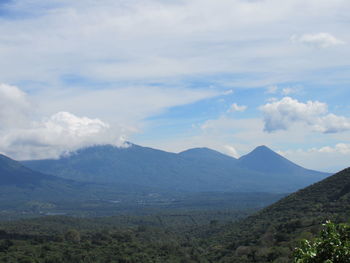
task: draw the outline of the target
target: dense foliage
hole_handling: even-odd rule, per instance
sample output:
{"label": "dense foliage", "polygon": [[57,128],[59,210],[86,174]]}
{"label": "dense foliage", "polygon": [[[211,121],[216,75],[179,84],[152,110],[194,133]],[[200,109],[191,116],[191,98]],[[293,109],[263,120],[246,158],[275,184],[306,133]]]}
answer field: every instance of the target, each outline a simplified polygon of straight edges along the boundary
{"label": "dense foliage", "polygon": [[[207,246],[204,240],[200,238],[198,229],[215,232],[218,226],[218,221],[213,220],[206,226],[188,228],[179,223],[160,226],[153,226],[144,221],[137,226],[121,226],[117,218],[89,219],[83,219],[63,217],[47,217],[47,218],[27,220],[17,222],[3,223],[1,227],[8,229],[0,231],[0,262],[39,262],[62,262],[83,263],[90,262],[164,262],[208,262],[204,253]],[[145,217],[136,217],[129,220],[140,221]]]}
{"label": "dense foliage", "polygon": [[331,222],[327,222],[324,226],[322,231],[319,237],[312,241],[304,240],[301,242],[301,246],[296,249],[294,263],[321,263],[325,262],[330,263],[350,263],[350,225],[346,224],[335,224]]}

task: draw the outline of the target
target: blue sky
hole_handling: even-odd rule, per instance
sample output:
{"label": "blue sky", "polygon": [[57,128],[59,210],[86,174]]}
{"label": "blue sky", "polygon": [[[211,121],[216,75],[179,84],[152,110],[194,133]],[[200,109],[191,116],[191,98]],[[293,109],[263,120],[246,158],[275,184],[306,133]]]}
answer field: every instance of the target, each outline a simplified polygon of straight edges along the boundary
{"label": "blue sky", "polygon": [[62,0],[14,0],[0,2],[0,152],[17,159],[57,157],[64,152],[95,144],[110,143],[121,146],[125,140],[146,146],[177,152],[193,147],[209,147],[236,157],[242,156],[257,146],[264,144],[295,162],[309,168],[333,171],[349,166],[350,154],[350,109],[349,100],[350,68],[349,1],[343,0],[284,0],[194,0],[180,1],[148,0],[83,0],[70,1]]}

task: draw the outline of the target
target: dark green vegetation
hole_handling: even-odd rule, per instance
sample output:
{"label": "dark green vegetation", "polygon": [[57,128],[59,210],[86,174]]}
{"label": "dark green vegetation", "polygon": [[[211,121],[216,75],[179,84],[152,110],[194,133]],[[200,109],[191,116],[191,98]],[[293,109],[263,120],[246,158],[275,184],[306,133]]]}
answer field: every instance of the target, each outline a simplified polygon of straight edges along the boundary
{"label": "dark green vegetation", "polygon": [[296,249],[295,253],[294,263],[317,263],[321,262],[334,263],[350,263],[350,225],[346,224],[335,224],[328,221],[323,227],[321,234],[314,241],[304,240],[302,241],[301,246]]}
{"label": "dark green vegetation", "polygon": [[328,220],[336,222],[348,222],[350,218],[350,167],[320,182],[303,189],[284,198],[272,205],[238,223],[226,226],[212,239],[212,245],[216,244],[217,248],[210,254],[214,262],[291,262],[294,248],[298,245],[300,240],[305,238],[312,239],[320,230],[322,224]]}
{"label": "dark green vegetation", "polygon": [[239,160],[206,148],[191,149],[177,154],[131,144],[126,148],[119,148],[108,145],[86,148],[56,160],[43,160],[22,162],[27,166],[44,173],[57,175],[64,178],[76,180],[103,183],[107,182],[127,185],[137,183],[141,187],[156,188],[168,191],[209,192],[218,191],[243,192],[291,192],[325,178],[328,174],[305,169],[291,162],[264,146],[259,147]]}

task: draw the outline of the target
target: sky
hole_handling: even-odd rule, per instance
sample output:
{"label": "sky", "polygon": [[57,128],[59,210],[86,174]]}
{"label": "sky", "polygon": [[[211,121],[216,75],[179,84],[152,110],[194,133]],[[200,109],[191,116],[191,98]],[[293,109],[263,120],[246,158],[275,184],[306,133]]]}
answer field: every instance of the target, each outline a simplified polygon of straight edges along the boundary
{"label": "sky", "polygon": [[208,147],[235,157],[240,157],[260,145],[265,145],[289,159],[307,168],[334,172],[350,165],[350,15],[350,1],[346,0],[185,0],[74,0],[0,0],[0,152],[18,160],[52,158],[80,148],[98,144],[113,144],[124,148],[126,141],[175,153],[194,147]]}

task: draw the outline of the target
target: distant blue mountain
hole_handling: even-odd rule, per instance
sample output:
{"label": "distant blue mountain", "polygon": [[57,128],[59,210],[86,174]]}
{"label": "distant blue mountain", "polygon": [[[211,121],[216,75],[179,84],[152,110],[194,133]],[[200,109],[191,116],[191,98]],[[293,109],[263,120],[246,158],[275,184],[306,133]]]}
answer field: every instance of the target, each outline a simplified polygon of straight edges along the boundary
{"label": "distant blue mountain", "polygon": [[153,190],[139,187],[135,184],[131,185],[106,185],[93,183],[81,182],[76,181],[42,173],[26,167],[22,164],[5,156],[0,154],[0,208],[8,207],[12,209],[15,205],[33,200],[40,201],[66,201],[91,200],[104,198],[105,199],[120,197],[125,195],[125,193],[131,193],[131,190],[135,191],[149,191]]}
{"label": "distant blue mountain", "polygon": [[208,191],[263,192],[291,192],[325,178],[329,174],[305,169],[291,162],[264,146],[259,147],[247,155],[237,159],[207,148],[195,148],[177,154],[132,144],[125,148],[120,148],[110,145],[95,146],[82,149],[56,160],[57,159],[26,161],[21,163],[35,170],[69,179],[91,182],[124,184],[122,185],[135,184],[145,187],[153,187],[166,190],[198,192]]}
{"label": "distant blue mountain", "polygon": [[226,155],[214,150],[207,148],[203,147],[205,148],[193,148],[179,153],[178,155],[179,155],[185,158],[194,160],[198,160],[205,161],[203,160],[212,161],[224,161],[237,163],[237,159],[233,157]]}
{"label": "distant blue mountain", "polygon": [[9,158],[3,155],[0,155],[0,203],[2,205],[11,201],[17,201],[24,200],[28,201],[33,199],[40,200],[51,200],[63,197],[70,197],[75,194],[81,190],[82,183],[76,182],[58,177],[57,176],[47,175],[37,171],[34,171],[24,166],[20,163]]}
{"label": "distant blue mountain", "polygon": [[44,181],[69,181],[58,177],[43,174],[39,172],[30,169],[24,166],[20,163],[0,154],[0,186],[10,185],[18,187],[33,187],[37,186]]}
{"label": "distant blue mountain", "polygon": [[241,167],[264,173],[284,175],[292,175],[297,178],[305,176],[318,176],[322,177],[325,173],[320,172],[306,169],[292,162],[280,155],[265,146],[259,146],[250,153],[239,158],[238,163]]}

